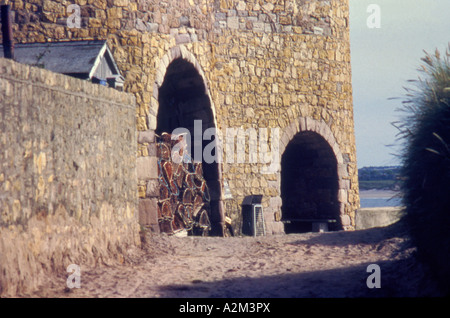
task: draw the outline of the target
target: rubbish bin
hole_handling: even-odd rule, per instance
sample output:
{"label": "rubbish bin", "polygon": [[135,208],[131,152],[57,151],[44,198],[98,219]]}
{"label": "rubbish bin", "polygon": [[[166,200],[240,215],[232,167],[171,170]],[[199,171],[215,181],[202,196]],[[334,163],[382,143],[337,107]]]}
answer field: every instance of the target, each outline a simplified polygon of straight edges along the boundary
{"label": "rubbish bin", "polygon": [[243,219],[242,232],[244,235],[257,236],[265,236],[265,228],[262,203],[262,195],[250,195],[245,197],[242,203],[242,214]]}

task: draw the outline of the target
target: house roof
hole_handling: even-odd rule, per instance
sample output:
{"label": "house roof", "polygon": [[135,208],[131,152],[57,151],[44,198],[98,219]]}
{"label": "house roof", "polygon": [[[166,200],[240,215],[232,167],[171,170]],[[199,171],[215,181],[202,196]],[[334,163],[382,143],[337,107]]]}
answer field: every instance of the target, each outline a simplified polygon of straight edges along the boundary
{"label": "house roof", "polygon": [[[105,41],[103,40],[93,40],[89,41],[77,41],[59,42],[37,43],[18,43],[14,45],[14,60],[20,63],[37,66],[59,73],[66,74],[85,74],[87,78],[91,78],[96,70],[103,56],[106,54],[112,73],[120,76],[120,72]],[[1,45],[0,57],[3,57],[3,48]]]}

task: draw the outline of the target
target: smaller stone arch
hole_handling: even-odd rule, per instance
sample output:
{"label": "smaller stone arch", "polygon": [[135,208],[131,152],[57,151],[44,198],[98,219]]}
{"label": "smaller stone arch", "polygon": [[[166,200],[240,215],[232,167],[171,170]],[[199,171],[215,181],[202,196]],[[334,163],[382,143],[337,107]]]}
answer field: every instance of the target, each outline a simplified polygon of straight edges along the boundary
{"label": "smaller stone arch", "polygon": [[[342,153],[336,140],[331,130],[327,124],[323,120],[319,121],[313,119],[309,117],[300,117],[292,122],[284,129],[280,139],[280,157],[288,144],[297,133],[305,131],[311,131],[316,133],[322,136],[328,143],[332,149],[336,157],[338,165],[344,164],[344,159]],[[341,176],[347,176],[345,171],[340,173],[344,174]]]}
{"label": "smaller stone arch", "polygon": [[[332,196],[332,202],[321,202],[321,209],[332,209],[335,216],[338,222],[336,229],[347,229],[350,225],[350,220],[349,216],[345,214],[346,205],[348,205],[347,192],[349,185],[347,165],[344,160],[344,157],[336,140],[329,126],[323,121],[318,121],[308,117],[300,117],[292,122],[284,129],[280,139],[279,151],[280,165],[280,198],[278,201],[281,206],[277,207],[282,210],[281,220],[287,216],[283,210],[283,204],[287,205],[287,200],[283,197],[285,189],[284,178],[293,174],[289,173],[283,175],[283,165],[288,165],[289,159],[282,156],[295,152],[293,144],[298,144],[301,150],[296,151],[311,152],[304,156],[311,156],[312,152],[319,152],[323,158],[318,159],[313,157],[305,159],[304,163],[308,160],[315,163],[316,174],[322,174],[326,169],[329,175],[315,178],[311,177],[311,182],[318,183],[322,183],[327,179],[328,185],[323,189],[316,185],[308,185],[311,187],[318,187],[317,193],[321,191],[325,196]],[[312,172],[304,172],[304,174],[299,174],[299,178],[307,179],[309,177],[305,174]],[[308,204],[317,206],[317,202],[304,203],[306,211],[308,208]],[[300,187],[307,186],[300,183],[296,185]],[[331,215],[324,213],[325,217],[329,217]],[[309,206],[312,212],[314,207]],[[317,215],[311,212],[310,216]]]}

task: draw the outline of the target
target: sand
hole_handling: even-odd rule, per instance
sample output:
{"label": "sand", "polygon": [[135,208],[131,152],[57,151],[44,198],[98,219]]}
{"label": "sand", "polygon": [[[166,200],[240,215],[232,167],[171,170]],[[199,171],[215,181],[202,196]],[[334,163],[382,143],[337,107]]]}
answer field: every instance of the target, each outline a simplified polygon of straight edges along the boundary
{"label": "sand", "polygon": [[[77,298],[81,297],[124,298],[198,298],[244,298],[357,297],[407,297],[440,296],[434,284],[427,276],[425,267],[415,260],[415,252],[399,223],[387,227],[347,232],[310,233],[257,237],[171,237],[164,235],[152,237],[147,248],[128,251],[130,256],[125,264],[92,268],[81,267],[81,288],[66,288],[67,274],[52,277],[34,293],[18,297],[48,297]],[[381,288],[367,288],[367,279],[373,272],[366,272],[369,264],[380,265]]]}

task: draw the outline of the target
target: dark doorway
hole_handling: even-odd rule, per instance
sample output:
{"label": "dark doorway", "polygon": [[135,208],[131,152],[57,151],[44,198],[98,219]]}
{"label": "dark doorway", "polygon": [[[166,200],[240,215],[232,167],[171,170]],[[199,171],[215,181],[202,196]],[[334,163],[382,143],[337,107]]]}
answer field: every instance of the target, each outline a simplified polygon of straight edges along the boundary
{"label": "dark doorway", "polygon": [[[196,156],[202,154],[206,146],[210,149],[215,149],[213,146],[215,142],[214,137],[209,140],[203,140],[202,136],[206,129],[211,128],[215,128],[214,119],[210,99],[206,91],[206,87],[203,79],[192,63],[180,58],[171,62],[167,69],[163,84],[160,88],[158,97],[159,107],[157,118],[157,127],[156,132],[159,136],[164,132],[171,134],[176,128],[184,128],[188,130],[191,138],[187,140],[190,151],[190,156],[194,159],[199,159],[198,162],[202,162],[203,174],[208,186],[210,198],[210,206],[211,234],[221,235],[223,225],[223,221],[220,197],[221,190],[220,181],[220,174],[217,160],[205,162],[204,156]],[[197,145],[194,141],[194,138],[197,133],[196,140],[200,141]],[[195,124],[197,120],[197,127]]]}
{"label": "dark doorway", "polygon": [[332,149],[326,140],[315,132],[305,131],[297,134],[287,146],[281,160],[281,187],[282,209],[282,219],[285,223],[285,233],[292,233],[311,232],[313,220],[329,220],[328,227],[330,231],[341,229],[339,215],[340,211],[338,199],[338,184],[337,161]]}

